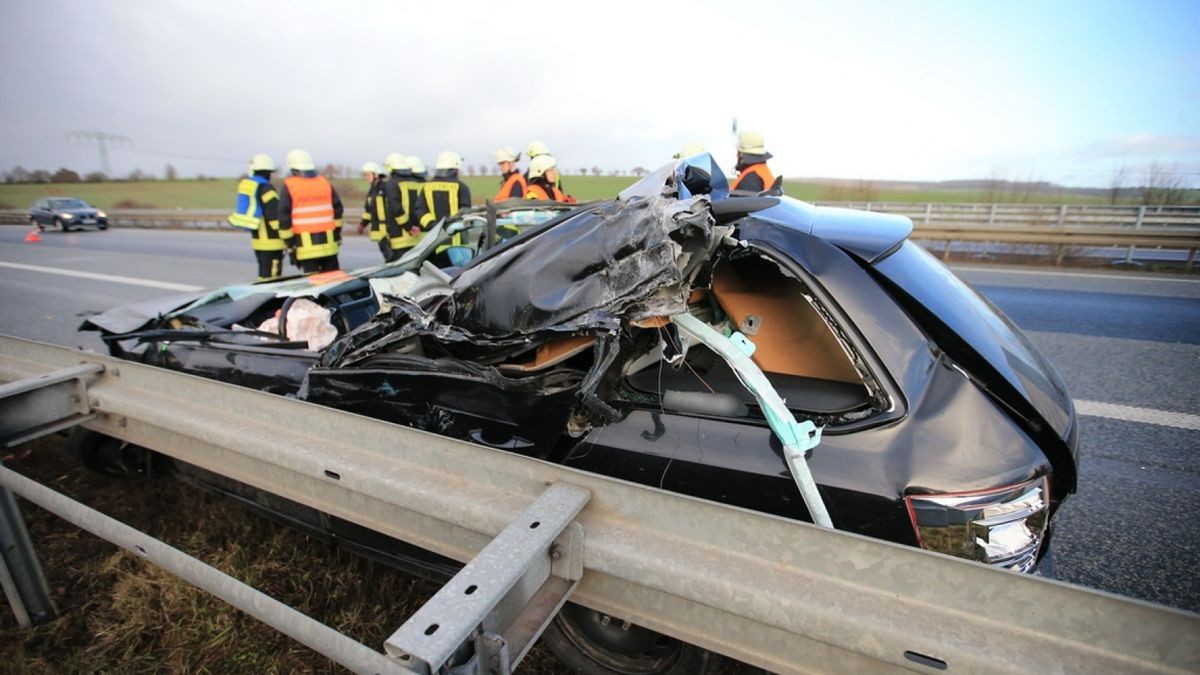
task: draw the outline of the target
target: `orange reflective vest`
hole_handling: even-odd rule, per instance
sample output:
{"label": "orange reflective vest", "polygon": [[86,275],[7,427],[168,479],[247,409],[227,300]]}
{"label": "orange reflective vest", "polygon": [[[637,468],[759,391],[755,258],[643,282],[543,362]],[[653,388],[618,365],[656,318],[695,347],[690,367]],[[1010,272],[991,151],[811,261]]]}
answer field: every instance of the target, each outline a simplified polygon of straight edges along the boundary
{"label": "orange reflective vest", "polygon": [[556,186],[551,186],[548,192],[546,186],[536,183],[530,183],[525,194],[525,199],[531,200],[554,201],[568,203],[568,197],[560,190]]}
{"label": "orange reflective vest", "polygon": [[753,174],[758,176],[762,182],[762,187],[759,191],[764,191],[770,189],[774,183],[775,178],[765,163],[758,163],[746,167],[740,172],[731,189],[737,190],[746,177]]}
{"label": "orange reflective vest", "polygon": [[309,177],[301,176],[290,176],[284,180],[291,198],[291,215],[292,229],[296,234],[330,232],[337,227],[332,199],[332,186],[326,178],[318,175]]}
{"label": "orange reflective vest", "polygon": [[513,171],[507,176],[499,190],[492,201],[503,201],[509,199],[520,199],[525,195],[528,189],[528,184],[524,176],[518,171]]}

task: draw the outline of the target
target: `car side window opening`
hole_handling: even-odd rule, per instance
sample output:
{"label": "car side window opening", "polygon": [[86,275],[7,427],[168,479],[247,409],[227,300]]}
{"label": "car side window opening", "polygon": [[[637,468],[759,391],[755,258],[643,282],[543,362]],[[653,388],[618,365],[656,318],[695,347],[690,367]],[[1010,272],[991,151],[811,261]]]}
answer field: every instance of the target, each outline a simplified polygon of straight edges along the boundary
{"label": "car side window opening", "polygon": [[[752,358],[791,410],[834,423],[839,416],[868,407],[871,399],[863,376],[801,282],[756,253],[745,252],[716,263],[709,288],[695,289],[690,299],[689,312],[727,334],[740,331],[756,346]],[[666,408],[684,402],[678,412],[711,412],[723,409],[729,417],[762,417],[752,393],[743,386],[730,365],[703,344],[686,344],[670,326],[654,326],[658,339],[649,339],[651,347],[625,364],[625,384],[645,403]],[[703,402],[706,394],[714,401]]]}

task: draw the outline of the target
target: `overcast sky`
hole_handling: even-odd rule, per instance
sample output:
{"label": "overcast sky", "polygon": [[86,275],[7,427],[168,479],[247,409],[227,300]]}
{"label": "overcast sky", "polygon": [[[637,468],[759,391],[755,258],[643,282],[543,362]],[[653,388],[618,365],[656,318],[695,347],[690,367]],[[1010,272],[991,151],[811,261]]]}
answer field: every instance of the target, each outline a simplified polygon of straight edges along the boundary
{"label": "overcast sky", "polygon": [[128,136],[134,145],[111,150],[114,174],[138,168],[160,175],[169,161],[184,174],[235,175],[255,152],[269,152],[279,163],[290,148],[305,147],[317,161],[357,165],[395,151],[422,156],[430,166],[438,150],[455,149],[472,165],[489,162],[495,147],[545,139],[564,169],[658,167],[687,141],[701,142],[724,163],[732,164],[731,120],[764,133],[776,173],[792,176],[935,180],[980,177],[1050,180],[1075,185],[1107,185],[1116,165],[1174,164],[1200,184],[1200,2],[948,2],[944,3],[658,2],[306,2],[4,0],[0,6],[0,170],[69,167],[85,172],[100,168],[96,147],[67,141],[67,131],[98,130]]}

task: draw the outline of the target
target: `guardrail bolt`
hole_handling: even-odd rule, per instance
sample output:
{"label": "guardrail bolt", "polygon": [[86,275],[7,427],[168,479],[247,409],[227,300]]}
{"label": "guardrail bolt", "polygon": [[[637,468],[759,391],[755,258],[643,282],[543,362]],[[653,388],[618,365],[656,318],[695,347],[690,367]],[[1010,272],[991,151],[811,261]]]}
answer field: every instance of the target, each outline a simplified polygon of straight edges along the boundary
{"label": "guardrail bolt", "polygon": [[602,615],[600,619],[600,624],[603,626],[608,626],[611,621],[611,617],[607,615]]}
{"label": "guardrail bolt", "polygon": [[550,549],[550,556],[552,560],[559,560],[564,556],[563,551],[561,545],[557,544],[553,544]]}
{"label": "guardrail bolt", "polygon": [[88,402],[90,407],[96,408],[100,407],[100,399],[92,397],[94,398],[90,398]]}

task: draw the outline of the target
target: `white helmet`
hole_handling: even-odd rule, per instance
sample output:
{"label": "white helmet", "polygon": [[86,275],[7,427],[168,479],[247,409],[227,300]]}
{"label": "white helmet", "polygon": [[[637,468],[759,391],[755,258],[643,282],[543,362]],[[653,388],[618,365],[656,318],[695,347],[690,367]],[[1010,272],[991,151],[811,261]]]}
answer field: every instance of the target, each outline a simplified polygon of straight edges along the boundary
{"label": "white helmet", "polygon": [[249,171],[252,173],[256,171],[275,171],[276,167],[271,157],[265,154],[257,154],[250,160],[249,167]]}
{"label": "white helmet", "polygon": [[704,147],[698,143],[694,142],[688,142],[683,147],[681,151],[673,157],[677,159],[686,158],[705,153]]}
{"label": "white helmet", "polygon": [[371,161],[365,163],[362,167],[362,173],[369,173],[379,175],[383,173],[383,169],[376,163]]}
{"label": "white helmet", "polygon": [[507,146],[497,149],[494,153],[494,159],[497,164],[504,162],[515,162],[519,160],[520,155],[513,149]]}
{"label": "white helmet", "polygon": [[286,162],[289,169],[299,171],[311,171],[315,170],[315,165],[309,153],[301,149],[294,149],[287,154]]}
{"label": "white helmet", "polygon": [[544,141],[538,140],[534,140],[529,143],[525,152],[526,156],[532,159],[540,155],[550,155],[550,150],[548,146]]}
{"label": "white helmet", "polygon": [[737,151],[742,153],[759,155],[766,154],[764,138],[760,132],[750,131],[741,131],[738,136]]}
{"label": "white helmet", "polygon": [[531,159],[529,167],[529,178],[539,178],[543,176],[546,171],[557,166],[555,158],[548,154],[541,154]]}
{"label": "white helmet", "polygon": [[421,175],[426,173],[426,169],[421,159],[417,156],[407,156],[405,159],[405,166],[414,174]]}
{"label": "white helmet", "polygon": [[453,151],[442,151],[437,157],[435,168],[437,170],[459,169],[462,164],[462,157]]}
{"label": "white helmet", "polygon": [[384,167],[389,171],[393,171],[402,170],[406,168],[406,157],[399,153],[393,152],[386,156]]}

